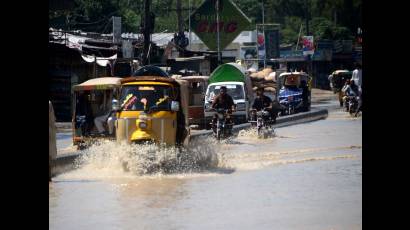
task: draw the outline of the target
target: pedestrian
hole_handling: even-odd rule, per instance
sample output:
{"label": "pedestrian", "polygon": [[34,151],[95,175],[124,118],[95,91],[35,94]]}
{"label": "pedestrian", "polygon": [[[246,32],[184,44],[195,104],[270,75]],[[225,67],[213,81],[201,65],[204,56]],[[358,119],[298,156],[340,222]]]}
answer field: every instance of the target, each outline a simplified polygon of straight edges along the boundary
{"label": "pedestrian", "polygon": [[302,89],[302,104],[303,102],[302,111],[304,111],[305,112],[309,110],[309,91],[306,80],[302,80],[300,84],[300,89]]}
{"label": "pedestrian", "polygon": [[356,86],[358,86],[359,91],[361,91],[362,85],[362,67],[360,63],[356,63],[355,66],[355,68],[352,74],[352,76],[351,80],[353,80],[354,81]]}

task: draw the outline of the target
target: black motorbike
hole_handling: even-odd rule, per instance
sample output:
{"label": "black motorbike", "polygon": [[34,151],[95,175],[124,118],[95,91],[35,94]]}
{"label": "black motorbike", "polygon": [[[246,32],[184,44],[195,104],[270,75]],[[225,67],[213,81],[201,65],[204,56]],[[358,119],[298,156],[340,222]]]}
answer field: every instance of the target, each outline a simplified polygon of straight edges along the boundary
{"label": "black motorbike", "polygon": [[270,135],[274,132],[273,125],[275,122],[272,118],[269,112],[263,109],[259,111],[253,110],[250,112],[253,113],[253,120],[250,121],[251,124],[257,128],[258,137],[263,138],[265,138]]}
{"label": "black motorbike", "polygon": [[226,138],[232,135],[232,131],[233,123],[228,121],[227,120],[228,114],[228,110],[226,109],[222,109],[218,108],[220,109],[212,109],[209,111],[215,111],[217,116],[216,124],[213,124],[213,131],[215,136],[217,140],[219,140],[223,138]]}
{"label": "black motorbike", "polygon": [[356,112],[358,108],[359,102],[359,98],[357,96],[349,95],[351,96],[347,96],[346,100],[345,105],[346,112],[350,112],[348,113],[353,116]]}

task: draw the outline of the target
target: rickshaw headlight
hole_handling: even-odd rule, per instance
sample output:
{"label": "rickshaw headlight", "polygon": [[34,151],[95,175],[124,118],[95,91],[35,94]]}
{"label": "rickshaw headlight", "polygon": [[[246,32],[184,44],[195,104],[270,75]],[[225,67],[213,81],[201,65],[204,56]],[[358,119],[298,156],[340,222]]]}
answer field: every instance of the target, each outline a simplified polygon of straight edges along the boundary
{"label": "rickshaw headlight", "polygon": [[139,128],[142,129],[146,129],[147,127],[147,123],[145,122],[139,122]]}

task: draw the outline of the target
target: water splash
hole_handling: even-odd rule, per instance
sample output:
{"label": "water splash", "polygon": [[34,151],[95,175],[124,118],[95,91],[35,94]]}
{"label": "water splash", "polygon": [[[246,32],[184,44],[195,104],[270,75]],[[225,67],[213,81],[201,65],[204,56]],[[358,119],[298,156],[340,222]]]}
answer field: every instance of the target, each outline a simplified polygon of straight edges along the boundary
{"label": "water splash", "polygon": [[69,178],[94,179],[121,178],[157,174],[180,174],[197,172],[201,172],[205,170],[212,170],[217,168],[223,156],[218,154],[218,146],[212,138],[204,138],[199,140],[191,142],[189,148],[166,147],[168,146],[147,143],[145,144],[136,144],[132,145],[110,141],[106,141],[98,142],[83,151],[83,154],[74,163],[75,170],[66,174]]}

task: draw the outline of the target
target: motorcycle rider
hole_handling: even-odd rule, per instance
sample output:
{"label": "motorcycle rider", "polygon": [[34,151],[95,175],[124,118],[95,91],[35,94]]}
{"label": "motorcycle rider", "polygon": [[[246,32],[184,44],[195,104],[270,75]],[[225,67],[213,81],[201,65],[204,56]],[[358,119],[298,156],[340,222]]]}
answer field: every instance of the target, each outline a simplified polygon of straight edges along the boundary
{"label": "motorcycle rider", "polygon": [[[214,99],[211,107],[214,109],[223,109],[228,110],[228,116],[227,114],[226,120],[227,124],[232,123],[231,117],[230,116],[235,109],[235,105],[233,100],[231,96],[227,93],[227,89],[226,86],[221,86],[219,95],[217,95]],[[214,131],[216,130],[217,116],[217,114],[214,114],[212,121],[212,127]]]}
{"label": "motorcycle rider", "polygon": [[342,89],[342,91],[344,94],[345,95],[343,99],[344,102],[347,106],[347,100],[349,99],[349,95],[351,97],[355,97],[359,96],[359,90],[357,86],[353,80],[347,79],[345,85]]}
{"label": "motorcycle rider", "polygon": [[[272,101],[268,96],[264,95],[264,89],[262,88],[258,88],[256,91],[256,97],[254,100],[252,107],[254,109],[257,111],[260,111],[264,109],[268,112],[269,112],[271,118],[274,124],[276,122],[277,112],[275,114],[274,108],[273,110],[273,105]],[[254,111],[252,111],[251,118],[252,116],[252,120],[256,120],[256,112]]]}

